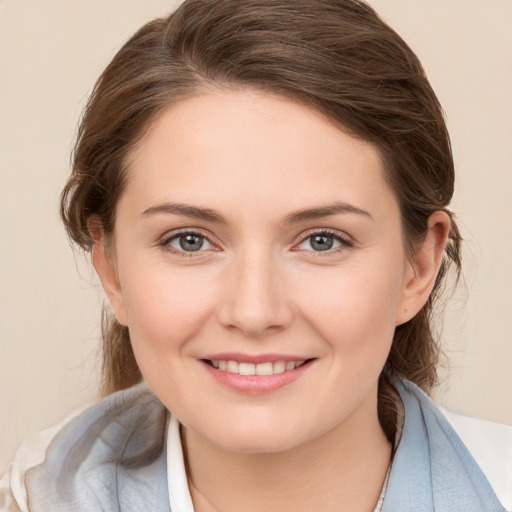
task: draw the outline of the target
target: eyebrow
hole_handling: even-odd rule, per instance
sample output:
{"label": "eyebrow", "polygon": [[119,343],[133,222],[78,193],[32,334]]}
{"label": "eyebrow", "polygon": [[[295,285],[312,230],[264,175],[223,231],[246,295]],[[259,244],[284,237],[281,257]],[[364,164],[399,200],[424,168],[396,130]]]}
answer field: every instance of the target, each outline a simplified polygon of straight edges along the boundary
{"label": "eyebrow", "polygon": [[339,201],[328,205],[301,210],[288,214],[284,219],[284,224],[292,224],[308,220],[312,220],[339,214],[345,214],[349,213],[364,216],[372,220],[374,220],[371,214],[365,210],[345,202]]}
{"label": "eyebrow", "polygon": [[224,217],[212,209],[197,207],[180,203],[164,203],[150,207],[141,214],[144,217],[159,213],[176,214],[200,220],[225,224],[227,223]]}
{"label": "eyebrow", "polygon": [[[373,220],[372,215],[367,211],[345,202],[336,202],[327,205],[300,210],[287,214],[283,220],[283,224],[293,224],[309,220],[312,220],[334,215],[347,213],[361,215]],[[149,207],[140,216],[145,217],[160,213],[175,214],[209,222],[227,224],[226,219],[220,214],[213,209],[197,207],[180,203],[173,203],[167,202]]]}

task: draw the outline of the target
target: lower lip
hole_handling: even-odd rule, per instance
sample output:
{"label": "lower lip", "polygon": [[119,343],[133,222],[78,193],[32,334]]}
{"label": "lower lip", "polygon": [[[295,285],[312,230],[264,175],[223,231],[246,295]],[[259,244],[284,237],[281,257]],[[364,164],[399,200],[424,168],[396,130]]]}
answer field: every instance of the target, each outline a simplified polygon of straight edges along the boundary
{"label": "lower lip", "polygon": [[279,389],[295,381],[305,373],[312,365],[313,361],[309,361],[297,368],[276,374],[268,375],[249,375],[247,376],[220,370],[213,367],[205,361],[201,360],[202,365],[210,375],[220,383],[234,390],[250,394],[259,394],[271,392]]}

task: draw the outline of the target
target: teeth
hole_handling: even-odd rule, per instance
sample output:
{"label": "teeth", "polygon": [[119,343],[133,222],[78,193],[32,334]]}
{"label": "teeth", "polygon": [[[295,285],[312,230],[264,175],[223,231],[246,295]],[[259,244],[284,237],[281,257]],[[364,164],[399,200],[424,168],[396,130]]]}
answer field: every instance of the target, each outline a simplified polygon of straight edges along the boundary
{"label": "teeth", "polygon": [[255,365],[255,373],[258,375],[271,375],[274,373],[273,368],[273,364],[270,362],[266,362],[268,363],[263,363]]}
{"label": "teeth", "polygon": [[234,373],[239,373],[239,365],[237,362],[233,361],[228,361],[227,364],[227,372]]}
{"label": "teeth", "polygon": [[212,360],[211,363],[214,368],[231,373],[237,373],[244,376],[253,375],[268,375],[277,374],[292,370],[301,366],[306,362],[304,361],[287,361],[268,362],[256,364],[250,363],[232,361]]}
{"label": "teeth", "polygon": [[286,369],[286,363],[283,361],[279,361],[274,363],[273,364],[273,373],[283,373]]}
{"label": "teeth", "polygon": [[241,375],[255,375],[256,373],[256,365],[251,363],[235,363],[239,368],[239,372],[237,372]]}

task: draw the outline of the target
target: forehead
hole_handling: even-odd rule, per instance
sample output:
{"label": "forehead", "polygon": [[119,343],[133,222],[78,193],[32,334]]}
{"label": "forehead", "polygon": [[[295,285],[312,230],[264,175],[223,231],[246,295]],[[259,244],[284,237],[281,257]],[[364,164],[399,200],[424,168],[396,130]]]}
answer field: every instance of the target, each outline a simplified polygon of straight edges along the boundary
{"label": "forehead", "polygon": [[[296,209],[311,203],[342,201],[367,204],[394,201],[393,194],[384,180],[382,161],[376,148],[369,143],[356,138],[335,126],[314,110],[285,98],[251,90],[231,91],[219,90],[188,98],[171,106],[156,118],[131,156],[128,168],[128,194],[136,195],[141,203],[162,199],[174,199],[222,208],[238,205],[240,212],[251,203],[265,205],[267,209],[276,209],[280,206]],[[152,206],[140,204],[140,208]]]}

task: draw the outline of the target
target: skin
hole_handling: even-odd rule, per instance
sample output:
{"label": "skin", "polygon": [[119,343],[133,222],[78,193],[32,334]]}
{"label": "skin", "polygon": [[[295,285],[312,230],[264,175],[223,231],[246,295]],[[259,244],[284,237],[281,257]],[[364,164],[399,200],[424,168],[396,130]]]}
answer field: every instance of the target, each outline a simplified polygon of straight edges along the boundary
{"label": "skin", "polygon": [[[438,270],[450,223],[441,211],[431,215],[426,239],[411,260],[404,251],[399,208],[396,198],[384,180],[382,163],[376,148],[334,127],[313,110],[279,97],[248,90],[215,90],[181,101],[160,114],[130,157],[127,186],[118,204],[112,250],[106,250],[101,229],[91,229],[96,240],[92,258],[120,324],[128,325],[138,365],[150,387],[182,424],[182,436],[192,497],[197,511],[373,510],[390,461],[391,449],[377,418],[377,382],[390,348],[395,327],[413,317],[426,302]],[[206,372],[201,359],[218,352],[235,352],[252,355],[279,353],[315,359],[296,381],[269,393],[245,393],[225,387]],[[225,221],[194,218],[162,207],[173,202],[216,211]],[[190,229],[205,236],[201,250],[187,253],[181,246],[175,232]],[[289,221],[292,213],[342,202],[346,209],[338,213]],[[327,231],[332,248],[321,252],[312,243],[311,234]]]}

